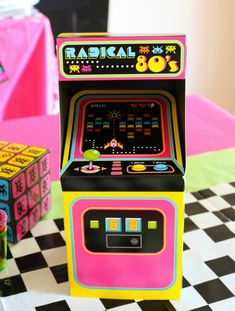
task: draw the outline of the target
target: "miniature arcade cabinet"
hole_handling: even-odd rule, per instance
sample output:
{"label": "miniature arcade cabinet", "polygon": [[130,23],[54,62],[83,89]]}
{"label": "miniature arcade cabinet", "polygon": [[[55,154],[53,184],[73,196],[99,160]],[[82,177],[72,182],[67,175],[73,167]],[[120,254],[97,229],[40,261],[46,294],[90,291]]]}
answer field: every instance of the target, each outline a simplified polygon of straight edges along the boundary
{"label": "miniature arcade cabinet", "polygon": [[184,213],[183,194],[184,190],[185,148],[184,120],[185,98],[185,36],[120,37],[101,34],[97,36],[85,34],[61,34],[58,39],[58,48],[60,79],[61,132],[61,179],[64,201],[64,212],[70,288],[72,295],[107,298],[158,299],[179,299],[182,280],[182,240]]}

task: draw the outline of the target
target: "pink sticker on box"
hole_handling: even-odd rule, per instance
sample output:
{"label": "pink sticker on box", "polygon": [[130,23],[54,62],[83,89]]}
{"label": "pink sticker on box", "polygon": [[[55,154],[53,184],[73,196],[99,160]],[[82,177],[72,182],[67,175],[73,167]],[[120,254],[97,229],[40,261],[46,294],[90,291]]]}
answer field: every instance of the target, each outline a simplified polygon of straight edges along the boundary
{"label": "pink sticker on box", "polygon": [[12,184],[12,192],[13,198],[17,198],[18,197],[25,192],[26,188],[26,184],[25,175],[26,174],[22,173],[17,176],[17,177],[13,179]]}
{"label": "pink sticker on box", "polygon": [[34,187],[29,190],[28,195],[28,205],[30,209],[32,208],[39,202],[40,198],[39,184],[36,184]]}
{"label": "pink sticker on box", "polygon": [[42,201],[41,204],[41,216],[43,216],[50,210],[51,206],[51,198],[49,193]]}
{"label": "pink sticker on box", "polygon": [[50,160],[49,153],[47,154],[41,159],[40,158],[39,164],[40,176],[42,177],[47,173],[49,172],[50,168]]}
{"label": "pink sticker on box", "polygon": [[27,169],[26,174],[27,186],[30,187],[37,182],[39,178],[39,175],[38,164],[36,163],[32,165]]}
{"label": "pink sticker on box", "polygon": [[47,175],[42,179],[40,185],[41,195],[43,198],[45,194],[46,195],[50,190],[50,176],[49,174]]}
{"label": "pink sticker on box", "polygon": [[22,197],[15,201],[13,206],[14,210],[14,214],[15,220],[17,220],[23,216],[27,211],[27,199],[26,195],[23,195]]}
{"label": "pink sticker on box", "polygon": [[36,207],[32,209],[29,215],[29,224],[31,230],[38,222],[40,218],[40,205],[37,205]]}
{"label": "pink sticker on box", "polygon": [[29,230],[28,216],[25,216],[24,218],[19,221],[16,225],[16,237],[17,241],[21,240]]}

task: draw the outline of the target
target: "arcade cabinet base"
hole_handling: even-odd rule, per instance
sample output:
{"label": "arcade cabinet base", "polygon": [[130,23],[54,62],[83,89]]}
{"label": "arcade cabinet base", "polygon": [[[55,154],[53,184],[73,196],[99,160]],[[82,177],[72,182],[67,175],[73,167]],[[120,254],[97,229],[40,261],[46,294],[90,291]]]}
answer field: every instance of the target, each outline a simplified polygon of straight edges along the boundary
{"label": "arcade cabinet base", "polygon": [[182,255],[183,215],[183,192],[75,192],[64,191],[64,215],[68,260],[68,267],[71,295],[75,296],[124,299],[179,299],[182,282],[182,265],[181,261]]}

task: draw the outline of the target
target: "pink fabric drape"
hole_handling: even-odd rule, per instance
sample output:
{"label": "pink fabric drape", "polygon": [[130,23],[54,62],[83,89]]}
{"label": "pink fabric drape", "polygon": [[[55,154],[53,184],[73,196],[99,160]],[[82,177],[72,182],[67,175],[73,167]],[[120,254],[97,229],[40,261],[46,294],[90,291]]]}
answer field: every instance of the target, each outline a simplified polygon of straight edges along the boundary
{"label": "pink fabric drape", "polygon": [[53,113],[55,99],[57,92],[57,78],[56,61],[54,53],[54,44],[49,21],[43,14],[38,14],[34,16],[17,19],[6,19],[0,20],[0,60],[5,70],[7,80],[0,84],[0,121],[8,119],[39,115]]}

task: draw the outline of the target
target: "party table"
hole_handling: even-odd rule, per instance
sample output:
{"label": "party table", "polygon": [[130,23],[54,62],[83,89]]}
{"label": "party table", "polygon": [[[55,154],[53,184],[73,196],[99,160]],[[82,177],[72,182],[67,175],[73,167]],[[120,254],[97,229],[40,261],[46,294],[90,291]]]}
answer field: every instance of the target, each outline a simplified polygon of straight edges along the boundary
{"label": "party table", "polygon": [[53,310],[80,310],[153,311],[173,311],[208,311],[235,310],[235,157],[235,117],[221,109],[209,101],[199,96],[188,96],[186,104],[187,171],[186,178],[184,248],[183,257],[183,283],[182,296],[179,301],[116,300],[70,297],[67,273],[67,264],[63,221],[62,198],[59,181],[59,116],[43,116],[7,121],[0,123],[0,139],[14,142],[48,147],[51,151],[52,199],[52,211],[30,231],[22,241],[15,245],[9,244],[7,268],[0,273],[0,310],[19,310],[19,304],[27,311],[32,310],[42,311]]}
{"label": "party table", "polygon": [[57,76],[55,63],[56,61],[54,49],[54,44],[49,21],[45,16],[36,12],[33,16],[14,19],[0,19],[0,62],[4,70],[4,81],[0,83],[0,120],[4,120],[14,118],[18,118],[51,113],[56,109],[55,104],[55,100],[57,96]]}

